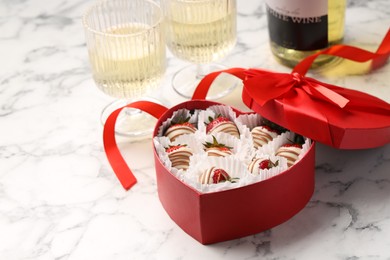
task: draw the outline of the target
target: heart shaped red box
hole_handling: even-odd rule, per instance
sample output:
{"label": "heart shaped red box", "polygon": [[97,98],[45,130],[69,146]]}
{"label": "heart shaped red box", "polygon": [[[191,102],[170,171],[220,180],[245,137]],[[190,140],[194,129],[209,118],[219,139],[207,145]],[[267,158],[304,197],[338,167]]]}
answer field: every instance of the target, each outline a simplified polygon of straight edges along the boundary
{"label": "heart shaped red box", "polygon": [[[208,244],[237,238],[261,232],[280,224],[298,213],[308,202],[314,190],[314,178],[315,146],[314,141],[304,157],[289,169],[278,175],[266,180],[242,187],[218,192],[202,193],[177,178],[164,166],[155,150],[154,154],[159,198],[164,208],[171,218],[188,234],[203,244]],[[220,103],[201,100],[195,100],[182,103],[170,109],[159,118],[153,135],[156,136],[162,123],[172,116],[173,112],[183,108],[190,110],[197,109],[204,109]],[[244,113],[233,108],[237,116]]]}

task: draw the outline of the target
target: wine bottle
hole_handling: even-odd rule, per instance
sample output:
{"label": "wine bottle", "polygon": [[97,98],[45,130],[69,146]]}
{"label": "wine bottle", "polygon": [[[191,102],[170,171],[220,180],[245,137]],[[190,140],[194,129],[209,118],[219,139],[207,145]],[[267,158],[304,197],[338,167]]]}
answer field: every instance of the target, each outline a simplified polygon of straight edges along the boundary
{"label": "wine bottle", "polygon": [[[332,45],[343,42],[344,32],[344,22],[345,16],[346,0],[266,0],[266,7],[271,50],[276,59],[281,63],[290,67],[294,67],[299,62],[306,57]],[[332,60],[332,56],[321,55],[315,61],[312,67],[317,67],[326,63]]]}

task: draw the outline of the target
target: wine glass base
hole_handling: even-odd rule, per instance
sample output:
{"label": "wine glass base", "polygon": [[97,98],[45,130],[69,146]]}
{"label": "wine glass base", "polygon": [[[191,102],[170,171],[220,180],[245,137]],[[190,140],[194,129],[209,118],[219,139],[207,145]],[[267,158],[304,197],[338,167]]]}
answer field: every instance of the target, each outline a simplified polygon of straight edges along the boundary
{"label": "wine glass base", "polygon": [[[118,116],[115,126],[115,133],[120,136],[132,138],[135,140],[139,140],[151,138],[157,119],[147,113],[135,108],[124,108]],[[112,112],[124,106],[130,102],[123,100],[116,100],[105,107],[102,112],[101,117],[101,123],[104,125],[107,119]],[[153,102],[160,103],[154,99]]]}
{"label": "wine glass base", "polygon": [[[223,70],[228,67],[218,64],[204,64],[200,65],[192,64],[181,69],[174,74],[172,81],[172,86],[176,93],[185,98],[190,99],[199,83],[203,77],[212,72]],[[226,82],[223,84],[213,84],[208,91],[207,100],[215,100],[223,97],[233,91],[237,84],[233,82],[230,84]]]}

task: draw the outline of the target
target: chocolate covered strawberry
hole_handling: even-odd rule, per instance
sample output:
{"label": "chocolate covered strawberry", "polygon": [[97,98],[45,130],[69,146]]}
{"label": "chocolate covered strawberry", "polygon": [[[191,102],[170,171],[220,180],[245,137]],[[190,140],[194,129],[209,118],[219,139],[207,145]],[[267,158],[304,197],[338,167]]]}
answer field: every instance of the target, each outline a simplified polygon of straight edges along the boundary
{"label": "chocolate covered strawberry", "polygon": [[209,134],[215,134],[221,132],[227,133],[238,138],[239,138],[239,132],[237,127],[229,118],[225,117],[220,114],[219,114],[215,117],[209,117],[209,121],[206,125],[206,133]]}
{"label": "chocolate covered strawberry", "polygon": [[273,168],[274,167],[278,166],[279,162],[278,161],[274,162],[273,161],[269,159],[259,158],[254,158],[248,166],[248,170],[253,174],[259,174],[260,170],[264,170]]}
{"label": "chocolate covered strawberry", "polygon": [[302,144],[296,143],[287,143],[278,148],[278,149],[275,154],[277,156],[285,157],[287,159],[287,163],[288,167],[290,167],[297,161],[302,150]]}
{"label": "chocolate covered strawberry", "polygon": [[279,133],[277,130],[273,129],[269,126],[265,125],[261,125],[261,126],[254,127],[251,131],[251,133],[253,140],[254,147],[257,148],[261,147],[271,141],[279,135]]}
{"label": "chocolate covered strawberry", "polygon": [[203,144],[204,146],[204,148],[208,156],[212,156],[223,157],[230,155],[232,155],[232,150],[231,152],[232,147],[229,147],[224,144],[218,142],[214,135],[213,138],[213,142],[207,142]]}
{"label": "chocolate covered strawberry", "polygon": [[190,123],[189,122],[190,117],[188,117],[184,119],[182,118],[178,118],[180,119],[176,121],[172,121],[172,123],[170,127],[166,130],[165,134],[172,142],[178,137],[185,134],[190,134],[195,133],[196,129],[194,125]]}
{"label": "chocolate covered strawberry", "polygon": [[278,161],[275,162],[275,163],[270,160],[271,159],[265,159],[267,160],[262,160],[259,164],[259,169],[263,170],[266,169],[270,169],[274,167],[278,166]]}
{"label": "chocolate covered strawberry", "polygon": [[185,145],[182,145],[178,144],[180,145],[169,146],[169,147],[165,149],[172,164],[172,167],[179,169],[187,170],[189,166],[190,160],[190,156],[192,156],[193,155],[192,150]]}
{"label": "chocolate covered strawberry", "polygon": [[215,184],[228,181],[233,183],[237,181],[238,178],[231,178],[229,174],[223,169],[214,167],[211,167],[211,168],[203,172],[199,177],[199,183],[204,184]]}

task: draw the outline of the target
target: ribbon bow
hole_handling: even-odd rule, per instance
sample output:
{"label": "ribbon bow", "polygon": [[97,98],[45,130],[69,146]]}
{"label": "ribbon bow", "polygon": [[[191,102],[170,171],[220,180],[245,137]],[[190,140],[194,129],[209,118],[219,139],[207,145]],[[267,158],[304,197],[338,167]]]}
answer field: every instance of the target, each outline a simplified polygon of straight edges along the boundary
{"label": "ribbon bow", "polygon": [[280,98],[285,95],[289,95],[290,92],[295,91],[299,88],[313,99],[320,100],[339,107],[344,108],[349,101],[349,100],[331,89],[331,88],[335,86],[320,82],[314,79],[302,76],[297,71],[290,74],[270,72],[264,70],[250,69],[245,72],[247,77],[244,81],[244,86],[253,85],[261,85],[261,94],[257,100],[258,104],[262,106],[267,102],[271,100]]}

